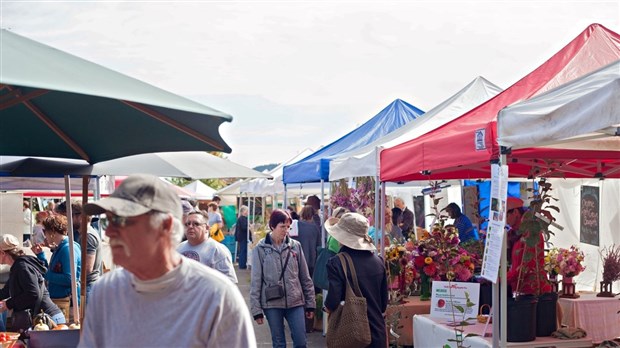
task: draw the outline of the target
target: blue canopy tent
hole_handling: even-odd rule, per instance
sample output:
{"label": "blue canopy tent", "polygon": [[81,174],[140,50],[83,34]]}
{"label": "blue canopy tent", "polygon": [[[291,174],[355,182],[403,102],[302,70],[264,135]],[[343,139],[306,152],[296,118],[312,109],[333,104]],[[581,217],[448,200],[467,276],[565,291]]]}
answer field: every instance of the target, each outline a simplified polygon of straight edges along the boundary
{"label": "blue canopy tent", "polygon": [[[323,182],[329,181],[330,161],[343,153],[363,147],[392,132],[424,114],[423,111],[400,99],[396,99],[376,115],[359,127],[337,140],[297,162],[283,167],[283,182],[285,187],[284,196],[284,202],[286,202],[286,190],[287,184],[321,182],[321,212],[324,208],[324,191]],[[322,248],[325,248],[326,237],[324,228],[322,228],[321,239]],[[324,218],[321,213],[321,226],[324,222]],[[324,334],[326,331],[326,321],[324,321]],[[325,290],[322,296],[326,296]]]}
{"label": "blue canopy tent", "polygon": [[283,168],[283,180],[284,184],[295,183],[301,183],[329,181],[329,166],[331,159],[342,153],[367,145],[375,140],[388,134],[420,116],[425,112],[400,99],[396,99],[375,116],[359,127],[339,139],[297,162]]}

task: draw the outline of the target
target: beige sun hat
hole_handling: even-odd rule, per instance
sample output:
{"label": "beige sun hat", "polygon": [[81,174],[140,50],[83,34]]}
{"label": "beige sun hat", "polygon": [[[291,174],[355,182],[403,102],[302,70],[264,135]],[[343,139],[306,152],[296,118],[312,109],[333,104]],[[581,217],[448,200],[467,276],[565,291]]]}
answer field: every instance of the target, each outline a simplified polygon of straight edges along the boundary
{"label": "beige sun hat", "polygon": [[356,250],[362,250],[375,251],[376,249],[372,242],[372,238],[368,235],[369,225],[368,220],[363,215],[356,213],[345,213],[340,219],[330,218],[325,224],[326,231],[341,244]]}

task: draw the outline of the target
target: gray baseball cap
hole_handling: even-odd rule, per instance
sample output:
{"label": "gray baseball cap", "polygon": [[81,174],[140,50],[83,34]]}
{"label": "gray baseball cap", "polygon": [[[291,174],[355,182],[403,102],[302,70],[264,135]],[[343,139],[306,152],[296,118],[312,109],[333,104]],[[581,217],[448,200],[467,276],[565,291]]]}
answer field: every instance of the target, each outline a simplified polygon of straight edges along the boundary
{"label": "gray baseball cap", "polygon": [[182,208],[180,199],[169,185],[155,176],[142,174],[137,174],[130,176],[123,180],[119,187],[108,197],[92,203],[89,203],[83,206],[84,212],[89,215],[96,215],[108,212],[124,217],[131,217],[141,215],[149,212],[153,210],[166,213],[170,213],[178,219],[182,219]]}

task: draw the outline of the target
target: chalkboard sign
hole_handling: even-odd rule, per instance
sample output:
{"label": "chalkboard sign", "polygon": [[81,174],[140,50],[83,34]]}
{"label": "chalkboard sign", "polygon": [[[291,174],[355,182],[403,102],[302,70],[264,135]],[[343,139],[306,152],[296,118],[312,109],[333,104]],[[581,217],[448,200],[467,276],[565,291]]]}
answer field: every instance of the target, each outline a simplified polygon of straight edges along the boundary
{"label": "chalkboard sign", "polygon": [[581,186],[581,199],[580,206],[581,204],[580,227],[580,242],[589,244],[599,246],[599,188],[590,186]]}

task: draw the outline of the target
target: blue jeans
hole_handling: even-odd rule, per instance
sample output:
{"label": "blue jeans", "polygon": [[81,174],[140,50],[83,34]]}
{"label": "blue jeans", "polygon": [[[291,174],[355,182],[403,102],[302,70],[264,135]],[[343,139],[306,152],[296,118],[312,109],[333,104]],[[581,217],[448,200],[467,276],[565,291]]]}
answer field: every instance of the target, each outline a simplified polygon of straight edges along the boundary
{"label": "blue jeans", "polygon": [[6,328],[7,311],[5,311],[0,314],[0,331],[3,332],[7,331]]}
{"label": "blue jeans", "polygon": [[57,323],[55,324],[64,324],[66,323],[66,319],[63,313],[61,312],[51,317],[53,321]]}
{"label": "blue jeans", "polygon": [[286,340],[284,326],[284,319],[286,319],[290,328],[292,338],[294,347],[306,347],[305,316],[305,311],[303,306],[300,306],[288,309],[278,308],[263,309],[270,328],[272,339],[272,346],[275,348],[281,348],[286,347]]}
{"label": "blue jeans", "polygon": [[240,241],[239,243],[238,241],[239,247],[238,254],[239,264],[239,268],[242,269],[246,269],[247,267],[247,246],[248,242],[246,241]]}
{"label": "blue jeans", "polygon": [[88,305],[91,290],[93,285],[93,283],[89,284],[88,284],[86,288],[86,302]]}

